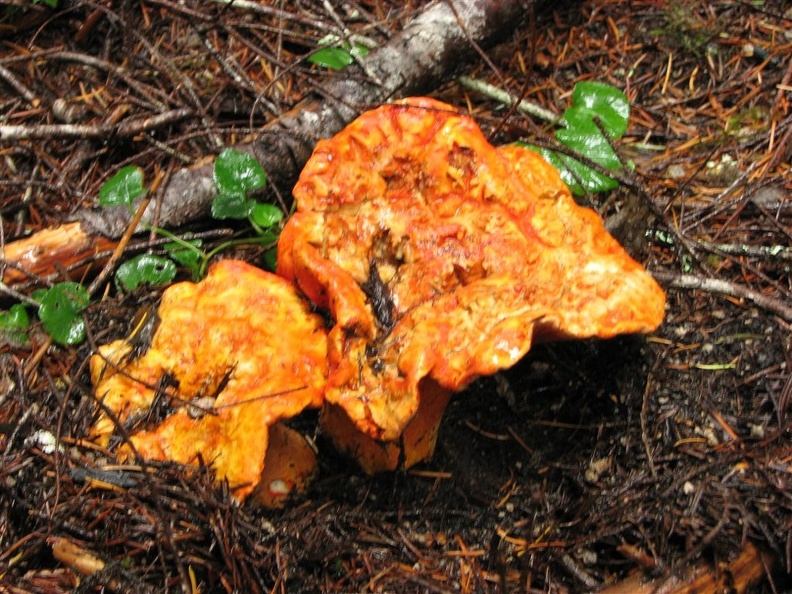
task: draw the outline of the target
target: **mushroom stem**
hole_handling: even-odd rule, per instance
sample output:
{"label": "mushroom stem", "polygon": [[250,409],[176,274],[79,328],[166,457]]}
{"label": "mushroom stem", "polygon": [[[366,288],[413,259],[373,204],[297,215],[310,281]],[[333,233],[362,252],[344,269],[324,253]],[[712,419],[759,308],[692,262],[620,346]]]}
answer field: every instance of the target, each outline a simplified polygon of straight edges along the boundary
{"label": "mushroom stem", "polygon": [[322,431],[331,441],[337,450],[355,460],[366,473],[371,474],[409,468],[432,457],[436,444],[440,423],[453,392],[442,387],[433,380],[426,378],[419,383],[420,402],[417,410],[397,441],[379,441],[360,431],[341,406],[325,402],[320,417],[320,424]]}
{"label": "mushroom stem", "polygon": [[263,471],[258,485],[250,497],[250,501],[269,509],[282,508],[291,496],[303,491],[305,487],[317,470],[317,460],[315,452],[303,435],[281,423],[277,423],[269,428],[269,436]]}

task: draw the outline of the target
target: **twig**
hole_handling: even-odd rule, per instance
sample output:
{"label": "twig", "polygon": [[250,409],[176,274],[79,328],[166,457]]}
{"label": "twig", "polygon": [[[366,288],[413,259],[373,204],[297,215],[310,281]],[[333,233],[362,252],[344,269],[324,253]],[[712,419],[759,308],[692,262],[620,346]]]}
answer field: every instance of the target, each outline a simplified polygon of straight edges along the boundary
{"label": "twig", "polygon": [[704,278],[689,274],[681,274],[659,271],[652,271],[653,276],[658,280],[665,283],[674,288],[690,289],[722,294],[752,301],[757,305],[777,315],[787,322],[792,322],[792,308],[772,298],[744,286],[713,278]]}
{"label": "twig", "polygon": [[595,589],[602,585],[589,573],[574,559],[568,554],[562,554],[559,559],[561,563],[568,571],[588,588]]}
{"label": "twig", "polygon": [[[155,590],[143,583],[135,576],[123,569],[117,561],[109,563],[91,551],[81,547],[71,541],[61,537],[50,537],[47,541],[51,548],[53,556],[59,561],[73,570],[85,577],[84,581],[95,586],[104,586],[112,591],[124,593],[135,592],[142,592],[149,593]],[[84,591],[91,590],[87,587]]]}
{"label": "twig", "polygon": [[744,244],[718,244],[701,241],[697,241],[698,245],[706,249],[719,251],[725,254],[734,255],[741,255],[757,257],[777,258],[784,260],[792,260],[792,247],[777,245],[766,246],[760,245],[756,246]]}
{"label": "twig", "polygon": [[551,123],[563,124],[565,120],[556,114],[524,99],[520,99],[504,90],[482,81],[466,76],[460,76],[455,80],[464,87],[487,96],[508,106],[512,106],[516,104],[518,110]]}
{"label": "twig", "polygon": [[[132,237],[137,230],[139,224],[151,200],[151,195],[146,195],[142,200],[128,226],[114,250],[113,253],[101,272],[94,280],[88,288],[88,294],[93,295],[113,271],[116,264],[125,251]],[[159,188],[163,188],[167,186],[172,170],[168,168]]]}
{"label": "twig", "polygon": [[325,22],[317,19],[311,18],[303,14],[294,13],[268,6],[262,3],[249,0],[210,0],[215,3],[228,6],[237,9],[245,10],[289,21],[298,22],[319,30],[327,30],[332,26]]}
{"label": "twig", "polygon": [[194,26],[196,31],[210,55],[218,62],[223,70],[240,88],[255,91],[257,87],[237,61],[232,54],[224,56],[206,35],[207,26]]}
{"label": "twig", "polygon": [[[648,465],[653,478],[657,478],[657,472],[652,452],[651,441],[649,437],[648,422],[648,416],[649,402],[653,380],[653,371],[648,375],[646,385],[643,392],[642,404],[640,414],[641,436],[647,458]],[[655,369],[660,361],[659,357],[655,363]]]}
{"label": "twig", "polygon": [[115,265],[122,256],[146,209],[151,200],[150,196],[143,197],[143,199],[128,227],[119,241],[113,253],[101,272],[90,285],[87,290],[89,295],[93,295],[97,290],[105,281],[109,275],[113,272]]}
{"label": "twig", "polygon": [[37,301],[26,295],[15,290],[4,283],[5,282],[0,281],[0,293],[6,294],[14,299],[28,304],[34,307],[38,307],[40,305]]}
{"label": "twig", "polygon": [[127,137],[158,128],[192,116],[193,110],[186,108],[176,109],[148,118],[126,122],[115,125],[73,125],[69,124],[24,126],[20,125],[0,125],[0,141],[38,139],[49,139],[58,138],[67,139],[72,138],[79,139],[115,137]]}
{"label": "twig", "polygon": [[33,106],[37,108],[39,101],[36,97],[35,93],[26,86],[10,71],[0,64],[0,79],[4,80],[11,87],[26,101]]}
{"label": "twig", "polygon": [[97,69],[121,80],[132,90],[136,92],[139,98],[147,104],[153,105],[155,110],[166,111],[168,103],[173,99],[161,90],[134,79],[128,72],[127,67],[113,64],[90,55],[69,51],[57,51],[49,53],[40,53],[32,52],[29,56],[31,60],[39,59],[45,57],[49,59],[77,63]]}

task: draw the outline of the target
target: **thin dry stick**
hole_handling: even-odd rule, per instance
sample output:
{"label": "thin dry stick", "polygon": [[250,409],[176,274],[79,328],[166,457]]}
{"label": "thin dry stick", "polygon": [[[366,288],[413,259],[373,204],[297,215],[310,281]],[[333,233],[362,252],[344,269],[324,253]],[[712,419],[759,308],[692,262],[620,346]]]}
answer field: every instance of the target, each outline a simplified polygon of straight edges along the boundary
{"label": "thin dry stick", "polygon": [[122,256],[128,244],[136,230],[145,211],[151,201],[151,197],[147,195],[142,200],[132,220],[121,238],[109,260],[105,265],[101,272],[94,280],[88,288],[89,295],[93,295],[113,271],[117,262]]}
{"label": "thin dry stick", "polygon": [[[648,374],[646,386],[644,390],[640,414],[641,436],[647,458],[648,465],[653,478],[657,478],[657,471],[654,463],[651,445],[651,441],[649,437],[648,426],[648,406],[652,385],[654,369]],[[659,365],[660,357],[655,361],[655,368]]]}
{"label": "thin dry stick", "polygon": [[524,99],[520,99],[514,95],[500,88],[480,80],[467,76],[460,76],[455,80],[464,87],[493,99],[510,107],[515,105],[518,110],[551,123],[563,124],[564,120],[556,114],[538,105]]}
{"label": "thin dry stick", "polygon": [[700,277],[689,274],[680,274],[658,271],[653,271],[652,275],[657,279],[675,288],[690,289],[722,294],[752,301],[757,305],[777,315],[787,322],[792,322],[792,308],[775,299],[746,287],[718,279]]}
{"label": "thin dry stick", "polygon": [[153,105],[152,109],[162,112],[166,111],[171,98],[160,89],[151,86],[133,78],[126,67],[113,64],[90,55],[68,51],[57,51],[53,52],[33,52],[28,55],[30,60],[45,58],[50,60],[54,60],[78,63],[104,72],[123,81],[137,96],[143,105]]}
{"label": "thin dry stick", "polygon": [[0,79],[4,80],[11,87],[26,101],[32,105],[37,106],[38,101],[34,92],[25,85],[10,71],[0,64]]}
{"label": "thin dry stick", "polygon": [[698,241],[697,244],[705,249],[717,251],[730,255],[741,255],[753,257],[774,258],[785,260],[792,260],[792,247],[781,245],[766,245],[728,244],[719,244],[702,241]]}
{"label": "thin dry stick", "polygon": [[194,111],[185,107],[168,111],[153,117],[121,123],[114,125],[37,125],[33,126],[15,125],[0,125],[0,141],[19,140],[65,138],[86,139],[90,138],[127,137],[158,128],[192,116]]}

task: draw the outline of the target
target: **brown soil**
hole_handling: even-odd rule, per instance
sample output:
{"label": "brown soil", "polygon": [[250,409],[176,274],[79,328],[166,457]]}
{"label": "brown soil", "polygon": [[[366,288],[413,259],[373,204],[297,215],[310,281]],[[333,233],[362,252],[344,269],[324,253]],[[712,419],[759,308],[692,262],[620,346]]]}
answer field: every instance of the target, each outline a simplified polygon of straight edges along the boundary
{"label": "brown soil", "polygon": [[[668,316],[655,335],[537,346],[518,366],[496,377],[480,379],[451,402],[432,461],[406,472],[367,477],[318,441],[322,468],[308,493],[282,512],[238,508],[207,471],[196,475],[171,465],[90,476],[112,461],[83,439],[95,413],[85,365],[92,346],[126,334],[139,307],[157,302],[155,289],[120,296],[112,289],[88,309],[90,342],[77,348],[38,349],[46,340],[36,329],[28,346],[5,345],[0,352],[0,592],[100,591],[303,592],[582,592],[608,587],[639,571],[668,586],[699,565],[721,582],[694,591],[741,591],[739,576],[725,568],[736,556],[755,547],[759,578],[748,591],[779,592],[792,589],[792,373],[792,231],[792,60],[792,16],[785,2],[601,1],[547,5],[465,72],[560,113],[577,80],[602,80],[626,91],[633,107],[630,129],[618,149],[633,166],[614,193],[585,199],[603,214],[615,234],[668,289]],[[285,12],[253,13],[212,3],[153,0],[137,3],[64,2],[54,11],[30,2],[12,2],[0,9],[0,125],[38,126],[52,123],[111,124],[187,105],[204,115],[134,136],[0,141],[0,204],[5,242],[59,222],[94,199],[103,181],[124,164],[140,165],[152,181],[166,169],[209,156],[292,106],[328,74],[301,61],[336,24],[323,2],[275,3]],[[469,109],[496,144],[545,136],[541,123],[447,80],[433,96]],[[374,0],[340,5],[334,15],[352,31],[384,44],[424,3]],[[102,558],[105,567],[87,578],[54,557],[53,547],[65,541]],[[64,450],[54,455],[34,437],[44,430],[61,437]],[[316,431],[313,412],[293,424],[310,435]],[[218,222],[201,221],[196,229],[217,229]],[[256,262],[257,250],[234,253]]]}

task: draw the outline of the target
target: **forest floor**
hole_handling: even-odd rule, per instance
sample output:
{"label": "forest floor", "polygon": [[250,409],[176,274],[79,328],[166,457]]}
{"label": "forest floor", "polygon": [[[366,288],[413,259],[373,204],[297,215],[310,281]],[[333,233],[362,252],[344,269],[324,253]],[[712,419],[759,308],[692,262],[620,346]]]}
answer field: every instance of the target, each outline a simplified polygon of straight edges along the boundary
{"label": "forest floor", "polygon": [[[319,473],[307,492],[282,511],[266,511],[236,504],[208,476],[168,464],[134,484],[96,483],[76,471],[102,459],[84,438],[94,415],[87,366],[91,346],[40,348],[46,337],[35,328],[27,345],[7,342],[0,351],[0,590],[12,592],[116,591],[275,592],[634,592],[645,579],[662,592],[791,591],[792,556],[792,11],[780,0],[589,1],[541,5],[511,37],[459,71],[561,114],[579,80],[602,81],[625,91],[631,105],[630,127],[617,149],[629,166],[618,190],[584,199],[603,216],[610,230],[668,291],[666,322],[650,336],[536,346],[520,364],[494,378],[482,378],[451,400],[432,460],[408,471],[369,477],[322,446]],[[0,11],[0,124],[32,127],[60,123],[106,125],[156,115],[158,102],[202,114],[127,136],[0,140],[0,210],[4,243],[59,223],[95,199],[103,182],[123,165],[140,165],[151,180],[168,168],[200,161],[290,108],[332,73],[303,59],[340,26],[382,45],[425,4],[393,1],[271,3],[280,9],[254,13],[248,3],[144,1],[136,2],[5,3]],[[430,95],[468,111],[496,144],[548,136],[543,123],[447,79]],[[155,303],[162,289],[143,288],[121,295],[111,288],[86,310],[91,332],[103,341],[126,332],[142,304]],[[52,553],[58,538],[100,558],[104,568],[88,577]],[[42,431],[61,436],[65,456],[45,447]],[[316,414],[308,412],[296,424],[310,434],[316,430]],[[200,220],[190,230],[214,230],[222,223]],[[262,253],[250,250],[233,254],[257,262]]]}

